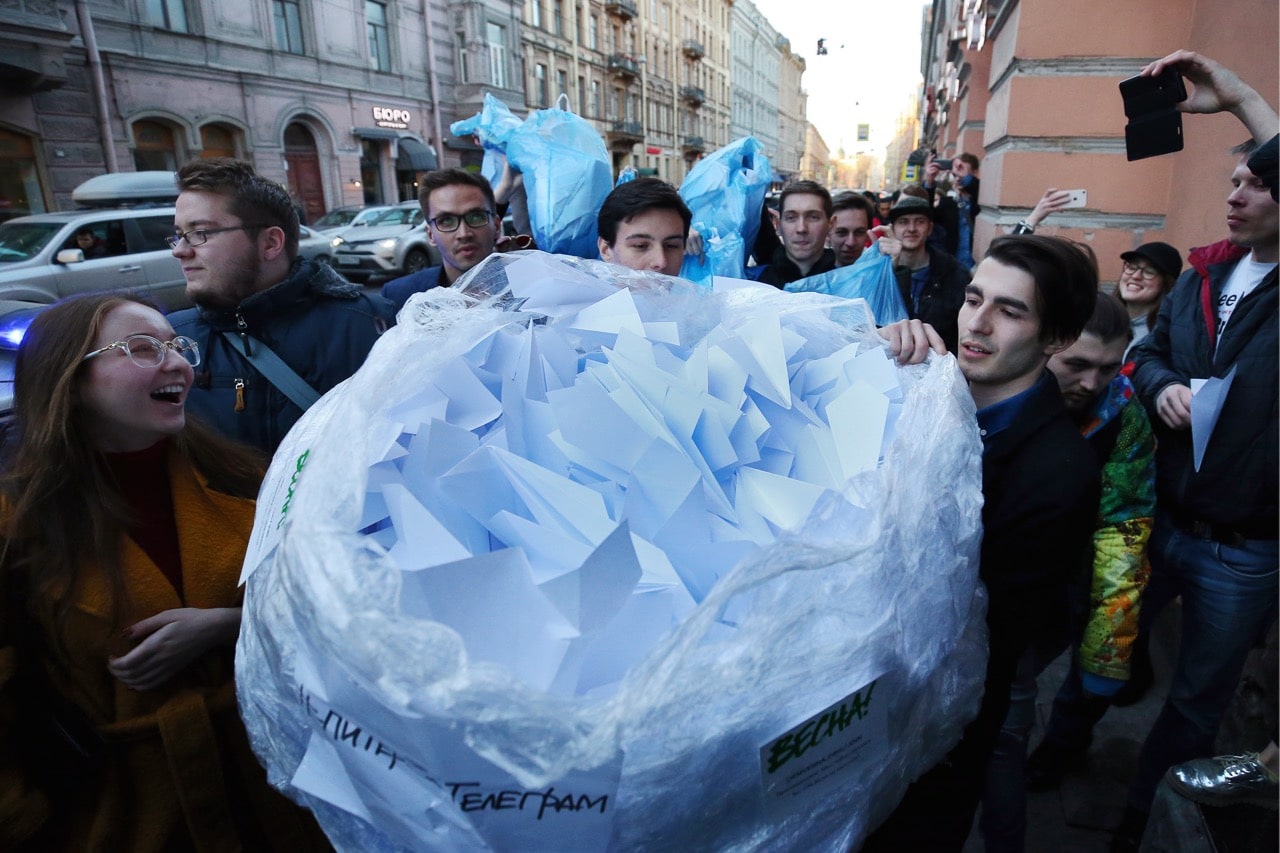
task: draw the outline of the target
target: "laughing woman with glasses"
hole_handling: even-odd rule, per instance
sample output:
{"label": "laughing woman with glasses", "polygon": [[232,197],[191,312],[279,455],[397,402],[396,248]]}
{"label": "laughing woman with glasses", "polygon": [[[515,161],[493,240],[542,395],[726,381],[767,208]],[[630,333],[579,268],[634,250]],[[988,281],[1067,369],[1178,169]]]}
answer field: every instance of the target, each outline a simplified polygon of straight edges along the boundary
{"label": "laughing woman with glasses", "polygon": [[16,435],[11,464],[0,483],[0,568],[4,579],[0,612],[0,848],[41,850],[322,849],[325,844],[311,817],[271,789],[250,748],[236,708],[233,661],[240,620],[239,576],[265,460],[184,416],[184,406],[201,353],[193,340],[176,335],[162,313],[128,296],[106,294],[66,299],[35,318],[14,363]]}

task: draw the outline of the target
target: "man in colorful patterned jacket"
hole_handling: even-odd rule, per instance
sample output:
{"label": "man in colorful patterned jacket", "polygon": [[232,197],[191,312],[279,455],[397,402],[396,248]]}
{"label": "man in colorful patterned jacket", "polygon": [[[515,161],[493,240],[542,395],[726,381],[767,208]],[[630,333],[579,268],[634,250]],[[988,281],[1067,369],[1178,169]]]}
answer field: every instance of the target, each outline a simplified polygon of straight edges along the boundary
{"label": "man in colorful patterned jacket", "polygon": [[[1052,771],[1055,785],[1066,764],[1083,755],[1091,739],[1093,726],[1107,710],[1110,698],[1129,678],[1131,648],[1137,634],[1139,604],[1149,571],[1145,550],[1154,517],[1155,442],[1151,425],[1128,377],[1119,374],[1132,332],[1124,306],[1112,295],[1099,292],[1093,314],[1075,344],[1050,358],[1047,366],[1057,379],[1067,410],[1095,451],[1102,475],[1102,492],[1092,538],[1091,571],[1082,574],[1079,594],[1072,604],[1079,643],[1072,657],[1072,665],[1056,701],[1044,740],[1030,759],[1033,788],[1049,787],[1047,772]],[[988,850],[1022,850],[1026,817],[1026,790],[1023,773],[1028,735],[1035,719],[1036,675],[1064,646],[1035,650],[1022,667],[1011,691],[1010,710],[988,769],[987,788],[983,803],[982,830]]]}

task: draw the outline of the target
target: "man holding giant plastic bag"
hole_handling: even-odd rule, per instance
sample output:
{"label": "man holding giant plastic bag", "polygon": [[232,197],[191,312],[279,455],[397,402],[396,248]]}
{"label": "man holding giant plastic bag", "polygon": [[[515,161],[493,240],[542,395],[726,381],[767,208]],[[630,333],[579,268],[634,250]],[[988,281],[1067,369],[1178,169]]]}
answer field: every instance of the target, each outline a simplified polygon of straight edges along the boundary
{"label": "man holding giant plastic bag", "polygon": [[1089,255],[1075,243],[1050,237],[1008,236],[995,239],[967,288],[958,316],[959,364],[972,394],[983,443],[983,536],[980,573],[991,598],[987,615],[990,651],[981,708],[958,746],[939,764],[915,781],[892,816],[866,841],[865,853],[907,850],[959,851],[966,841],[982,791],[985,767],[1008,709],[1009,692],[1019,658],[1029,646],[1067,636],[1072,585],[1086,567],[1099,492],[1099,468],[1094,453],[1068,415],[1055,376],[1046,368],[1050,356],[1071,346],[1091,315],[1096,301],[1097,275]]}

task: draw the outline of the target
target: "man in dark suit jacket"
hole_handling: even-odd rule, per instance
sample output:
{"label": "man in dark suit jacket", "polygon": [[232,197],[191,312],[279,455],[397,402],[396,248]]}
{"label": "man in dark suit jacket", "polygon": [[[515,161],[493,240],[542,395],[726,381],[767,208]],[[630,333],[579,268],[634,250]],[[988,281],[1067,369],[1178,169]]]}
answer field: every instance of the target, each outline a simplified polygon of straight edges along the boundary
{"label": "man in dark suit jacket", "polygon": [[1099,469],[1094,453],[1068,415],[1055,377],[1045,368],[1051,355],[1072,345],[1096,305],[1097,276],[1087,255],[1077,245],[1057,238],[1009,236],[996,239],[968,285],[958,316],[958,360],[977,408],[977,423],[983,442],[984,531],[979,571],[988,591],[989,656],[984,694],[979,712],[948,757],[917,780],[889,819],[868,839],[863,851],[916,850],[959,851],[968,835],[982,790],[984,768],[1008,709],[1009,690],[1019,658],[1030,644],[1067,632],[1068,588],[1084,565],[1099,498]]}
{"label": "man in dark suit jacket", "polygon": [[441,264],[391,281],[383,286],[382,295],[399,311],[413,294],[441,286],[450,286],[458,277],[478,264],[494,252],[501,228],[493,191],[485,177],[459,169],[447,169],[429,172],[422,182],[419,199],[425,217],[428,240],[440,251]]}

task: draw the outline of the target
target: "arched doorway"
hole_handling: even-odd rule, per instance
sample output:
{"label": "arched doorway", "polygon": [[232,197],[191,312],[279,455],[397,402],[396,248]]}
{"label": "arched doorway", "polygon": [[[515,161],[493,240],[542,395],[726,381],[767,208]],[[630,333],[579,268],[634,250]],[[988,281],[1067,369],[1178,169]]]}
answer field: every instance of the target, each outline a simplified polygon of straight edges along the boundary
{"label": "arched doorway", "polygon": [[326,206],[318,152],[313,133],[301,123],[293,122],[286,127],[284,134],[285,161],[287,165],[289,190],[296,203],[300,204],[304,212],[304,222],[314,221],[326,212]]}
{"label": "arched doorway", "polygon": [[238,132],[235,128],[221,124],[208,124],[201,127],[200,131],[202,148],[201,157],[206,158],[222,157],[229,158],[234,158],[238,156],[238,148],[237,144]]}
{"label": "arched doorway", "polygon": [[168,171],[176,171],[178,162],[177,148],[173,131],[169,126],[158,121],[144,120],[133,123],[134,156],[135,168],[139,171],[155,170]]}

